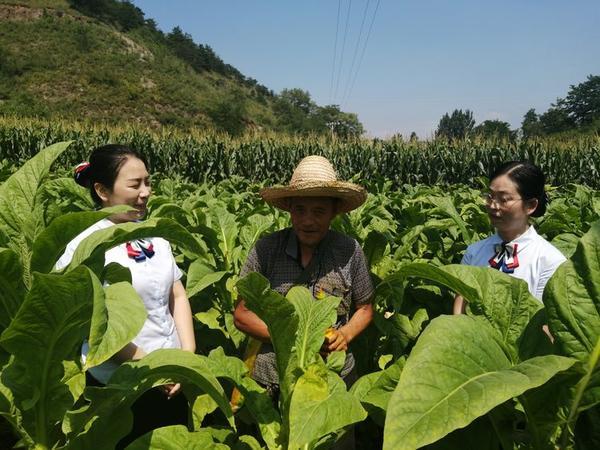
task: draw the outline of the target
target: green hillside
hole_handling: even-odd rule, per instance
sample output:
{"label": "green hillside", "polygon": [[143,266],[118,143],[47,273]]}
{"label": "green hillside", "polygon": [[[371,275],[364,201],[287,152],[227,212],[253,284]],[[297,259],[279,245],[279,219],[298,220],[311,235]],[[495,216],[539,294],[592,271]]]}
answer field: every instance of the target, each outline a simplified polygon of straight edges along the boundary
{"label": "green hillside", "polygon": [[[195,45],[186,34],[175,35],[160,33],[151,19],[137,23],[110,23],[111,18],[87,13],[83,8],[74,9],[73,5],[87,2],[60,0],[35,0],[31,1],[0,1],[0,114],[52,119],[56,118],[98,121],[112,124],[133,123],[153,127],[164,125],[209,128],[237,133],[247,129],[275,129],[280,126],[275,119],[274,107],[278,97],[254,80],[247,79],[233,67],[224,63],[206,46],[211,66],[203,67],[204,60],[198,62],[193,59],[197,54],[178,56],[175,47],[182,53],[187,49],[172,40],[179,38],[186,45]],[[134,11],[133,18],[144,18],[143,13],[131,4],[107,0],[103,2],[118,7],[124,5]],[[205,50],[201,45],[191,50]]]}

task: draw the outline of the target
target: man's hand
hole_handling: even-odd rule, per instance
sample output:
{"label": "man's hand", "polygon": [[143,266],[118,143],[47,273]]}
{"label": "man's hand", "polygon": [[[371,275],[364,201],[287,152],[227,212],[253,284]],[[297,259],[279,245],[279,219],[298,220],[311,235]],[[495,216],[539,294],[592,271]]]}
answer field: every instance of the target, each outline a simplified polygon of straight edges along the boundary
{"label": "man's hand", "polygon": [[321,349],[322,353],[328,354],[335,351],[348,351],[348,342],[345,336],[342,331],[335,329],[330,329],[326,334],[323,345]]}
{"label": "man's hand", "polygon": [[181,392],[181,384],[179,383],[169,383],[171,384],[162,385],[161,387],[168,399],[170,399],[177,395]]}

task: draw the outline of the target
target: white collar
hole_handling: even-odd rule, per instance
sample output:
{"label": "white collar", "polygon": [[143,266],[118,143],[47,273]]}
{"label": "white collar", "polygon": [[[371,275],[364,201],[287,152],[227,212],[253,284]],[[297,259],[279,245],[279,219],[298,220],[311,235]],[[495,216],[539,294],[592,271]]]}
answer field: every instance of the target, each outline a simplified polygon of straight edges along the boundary
{"label": "white collar", "polygon": [[[529,225],[528,229],[524,233],[520,235],[516,238],[509,242],[510,244],[517,243],[521,249],[528,243],[534,241],[538,236],[538,235],[533,225]],[[498,243],[503,242],[502,238],[501,238],[497,232],[493,235],[494,243]]]}

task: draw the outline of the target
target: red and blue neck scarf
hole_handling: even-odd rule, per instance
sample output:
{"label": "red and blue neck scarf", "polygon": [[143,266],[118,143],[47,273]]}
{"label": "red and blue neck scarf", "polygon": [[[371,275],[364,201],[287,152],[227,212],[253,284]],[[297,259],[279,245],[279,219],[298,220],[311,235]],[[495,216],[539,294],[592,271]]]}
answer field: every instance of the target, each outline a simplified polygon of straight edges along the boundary
{"label": "red and blue neck scarf", "polygon": [[495,244],[494,249],[495,253],[489,261],[489,266],[495,269],[500,270],[505,273],[513,273],[515,268],[519,267],[519,263],[517,254],[518,244],[516,243],[511,243],[503,242],[499,244]]}
{"label": "red and blue neck scarf", "polygon": [[151,240],[152,239],[147,238],[145,239],[139,239],[132,241],[126,243],[126,248],[128,256],[138,262],[144,261],[147,258],[151,258],[155,254]]}

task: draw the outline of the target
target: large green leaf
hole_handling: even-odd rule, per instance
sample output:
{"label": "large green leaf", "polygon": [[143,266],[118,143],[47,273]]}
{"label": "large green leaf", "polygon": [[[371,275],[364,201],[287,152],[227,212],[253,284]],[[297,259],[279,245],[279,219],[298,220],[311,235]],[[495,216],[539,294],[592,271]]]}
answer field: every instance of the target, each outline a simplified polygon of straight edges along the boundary
{"label": "large green leaf", "polygon": [[[269,288],[268,281],[260,274],[252,273],[238,281],[237,286],[241,297],[245,299],[247,307],[255,312],[267,325],[276,355],[281,391],[280,402],[284,426],[282,433],[294,439],[294,443],[289,442],[290,448],[301,442],[315,441],[323,436],[357,420],[358,413],[365,414],[357,399],[346,392],[341,378],[332,372],[328,372],[318,354],[324,339],[325,330],[335,322],[336,308],[340,299],[332,297],[316,300],[306,288],[298,286],[292,287],[285,298]],[[319,406],[323,406],[325,411],[329,410],[331,403],[327,400],[330,396],[348,404],[348,410],[324,424],[320,418],[307,427],[303,422],[309,412],[316,414]],[[319,385],[312,402],[305,405],[309,410],[304,411],[300,400],[309,390],[313,382]],[[305,385],[298,390],[297,380],[306,375]],[[323,373],[315,376],[313,363],[317,363]],[[296,407],[292,408],[294,395]],[[315,381],[320,377],[321,381]]]}
{"label": "large green leaf", "polygon": [[392,277],[383,281],[382,283],[398,284],[408,277],[417,277],[438,283],[445,286],[464,297],[469,303],[468,314],[483,315],[500,335],[514,361],[518,360],[520,340],[531,319],[541,307],[540,303],[534,299],[528,290],[527,284],[523,281],[489,268],[477,267],[462,265],[451,265],[440,267],[422,263],[413,263],[405,265]]}
{"label": "large green leaf", "polygon": [[86,369],[98,365],[107,360],[135,338],[141,329],[147,317],[146,309],[142,301],[132,285],[126,282],[121,282],[105,287],[104,298],[99,298],[95,303],[91,322],[89,338],[89,349],[85,365]]}
{"label": "large green leaf", "polygon": [[147,450],[151,449],[170,450],[179,450],[183,449],[190,450],[226,450],[231,448],[225,444],[215,443],[210,432],[202,430],[191,432],[183,425],[176,425],[159,428],[142,436],[126,447],[126,450]]}
{"label": "large green leaf", "polygon": [[13,393],[16,404],[23,414],[23,426],[38,444],[50,446],[58,439],[58,430],[56,426],[81,392],[81,378],[83,374],[78,366],[81,344],[87,335],[94,301],[100,301],[97,297],[102,295],[102,287],[98,279],[84,266],[64,275],[34,275],[32,287],[13,321],[0,337],[0,345],[14,356],[13,361],[2,373],[3,382]]}
{"label": "large green leaf", "polygon": [[163,237],[172,243],[177,244],[197,254],[202,254],[202,249],[199,243],[187,230],[177,223],[169,219],[152,219],[142,222],[127,222],[96,231],[82,241],[74,253],[73,258],[67,270],[71,270],[87,260],[99,274],[104,266],[104,255],[107,250],[123,243],[133,240],[146,237]]}
{"label": "large green leaf", "polygon": [[239,240],[245,250],[248,251],[254,246],[256,242],[269,228],[273,226],[273,222],[269,216],[258,214],[254,214],[247,218],[243,227],[240,228]]}
{"label": "large green leaf", "polygon": [[71,142],[60,142],[42,150],[27,162],[16,172],[0,185],[0,224],[11,238],[23,238],[30,248],[37,234],[43,229],[43,212],[37,200],[39,187],[48,173],[50,167],[57,157],[67,149]]}
{"label": "large green leaf", "polygon": [[388,241],[385,235],[377,231],[374,230],[369,232],[363,246],[364,253],[368,263],[368,267],[372,268],[381,261],[385,253],[386,247]]}
{"label": "large green leaf", "polygon": [[424,308],[419,308],[415,313],[412,319],[408,316],[397,312],[386,318],[386,317],[378,312],[375,313],[374,322],[381,333],[394,339],[394,349],[395,354],[404,353],[408,345],[416,341],[426,323],[429,319],[427,312]]}
{"label": "large green leaf", "polygon": [[236,259],[235,256],[236,241],[239,233],[239,231],[235,216],[222,207],[215,207],[210,209],[211,225],[214,230],[216,230],[219,241],[219,247],[225,264],[224,268],[227,270],[231,270],[235,268]]}
{"label": "large green leaf", "polygon": [[384,449],[413,449],[436,441],[452,431],[467,425],[477,418],[504,402],[546,382],[559,372],[568,369],[576,360],[552,355],[533,358],[514,366],[504,352],[497,335],[484,320],[463,316],[442,316],[433,320],[421,336],[407,361],[389,405],[384,432]]}
{"label": "large green leaf", "polygon": [[235,429],[232,410],[222,388],[212,373],[211,366],[206,357],[175,349],[161,349],[150,353],[141,360],[122,364],[113,375],[106,387],[87,387],[84,394],[89,403],[77,410],[68,413],[63,424],[63,430],[69,435],[69,449],[114,448],[115,444],[130,430],[132,423],[131,404],[144,392],[154,386],[173,381],[188,383],[197,387],[210,396],[217,404],[225,416],[230,426]]}
{"label": "large green leaf", "polygon": [[0,333],[6,329],[17,312],[23,301],[25,295],[26,289],[23,282],[23,277],[21,264],[17,255],[12,249],[1,249],[0,255]]}
{"label": "large green leaf", "polygon": [[227,273],[226,271],[216,271],[201,259],[197,259],[190,264],[187,274],[186,287],[188,298],[190,298],[199,293],[211,285],[221,280]]}
{"label": "large green leaf", "polygon": [[484,416],[477,419],[464,428],[456,430],[435,443],[427,446],[427,450],[496,450],[512,448],[502,446],[499,441],[498,436],[493,432],[494,428],[488,416]]}
{"label": "large green leaf", "polygon": [[554,237],[551,242],[555,247],[561,251],[565,257],[570,258],[574,253],[579,242],[579,236],[572,233],[563,233]]}
{"label": "large green leaf", "polygon": [[468,230],[468,225],[460,215],[456,209],[452,201],[452,198],[448,196],[431,196],[427,199],[436,206],[431,213],[440,213],[449,217],[459,229],[465,243],[469,244],[473,242],[473,235]]}
{"label": "large green leaf", "polygon": [[349,425],[360,421],[366,418],[366,413],[357,398],[345,391],[345,388],[333,388],[328,384],[329,378],[327,369],[321,364],[311,364],[297,381],[291,398],[289,416],[289,424],[290,428],[288,449],[304,448],[310,444],[316,442],[319,438]]}
{"label": "large green leaf", "polygon": [[128,211],[131,208],[127,206],[118,206],[116,207],[108,208],[98,211],[89,211],[72,213],[61,216],[56,219],[46,228],[42,231],[33,244],[31,260],[31,270],[46,273],[50,272],[70,241],[87,228],[100,220],[116,213]]}
{"label": "large green leaf", "polygon": [[586,361],[600,337],[600,222],[596,222],[583,237],[570,261],[563,263],[556,271],[546,286],[543,299],[546,306],[550,329],[556,340],[556,345],[562,354]]}
{"label": "large green leaf", "polygon": [[5,375],[0,378],[0,417],[3,417],[7,423],[11,425],[15,433],[19,436],[21,441],[26,445],[32,448],[35,444],[33,440],[27,431],[22,425],[23,421],[22,415],[19,409],[16,405],[13,393],[8,387],[3,384],[2,379]]}
{"label": "large green leaf", "polygon": [[305,370],[315,359],[324,340],[325,330],[334,324],[336,315],[335,309],[341,300],[332,296],[319,300],[315,300],[306,288],[298,286],[292,287],[285,298],[276,292],[271,290],[266,279],[257,273],[252,273],[237,283],[240,295],[244,298],[249,309],[255,312],[266,324],[269,329],[271,339],[276,355],[282,395],[285,400],[289,397],[289,393],[299,374],[298,369]]}
{"label": "large green leaf", "polygon": [[258,273],[251,273],[238,281],[237,286],[240,295],[245,301],[247,307],[258,315],[267,325],[275,351],[282,389],[287,391],[294,378],[292,373],[295,369],[290,362],[292,355],[292,348],[295,344],[298,325],[298,317],[294,307],[285,297],[270,289],[268,280]]}
{"label": "large green leaf", "polygon": [[358,379],[353,385],[350,391],[362,404],[377,423],[382,427],[384,426],[385,416],[389,402],[398,383],[406,359],[402,358],[396,361],[388,367],[381,371],[367,374]]}
{"label": "large green leaf", "polygon": [[[525,392],[519,399],[527,418],[526,430],[528,434],[528,439],[531,443],[533,448],[540,449],[556,449],[560,441],[560,436],[568,423],[569,411],[575,396],[575,389],[582,376],[579,364],[575,364],[568,370],[557,375],[543,385]],[[566,430],[565,437],[569,438],[569,431]]]}
{"label": "large green leaf", "polygon": [[294,347],[296,355],[297,366],[303,370],[306,370],[309,364],[313,363],[324,341],[325,330],[334,325],[336,320],[336,309],[342,299],[329,296],[319,300],[315,300],[309,290],[304,287],[296,286],[290,289],[286,297],[293,305],[298,316],[298,325]]}
{"label": "large green leaf", "polygon": [[[555,345],[561,354],[576,358],[582,362],[583,373],[574,388],[570,390],[570,401],[562,405],[567,411],[563,432],[562,445],[571,437],[578,417],[581,412],[600,403],[600,280],[600,223],[596,222],[583,237],[571,259],[560,266],[549,281],[544,292],[544,302],[546,306],[550,330],[555,339]],[[573,388],[569,385],[564,385],[563,390]]]}
{"label": "large green leaf", "polygon": [[219,347],[211,352],[207,360],[214,376],[218,378],[225,378],[234,383],[244,397],[244,405],[250,413],[256,422],[261,433],[263,439],[270,450],[280,449],[282,444],[280,435],[281,429],[281,418],[274,406],[272,400],[263,388],[256,383],[247,373],[248,371],[244,363],[240,359],[224,355],[223,349]]}

